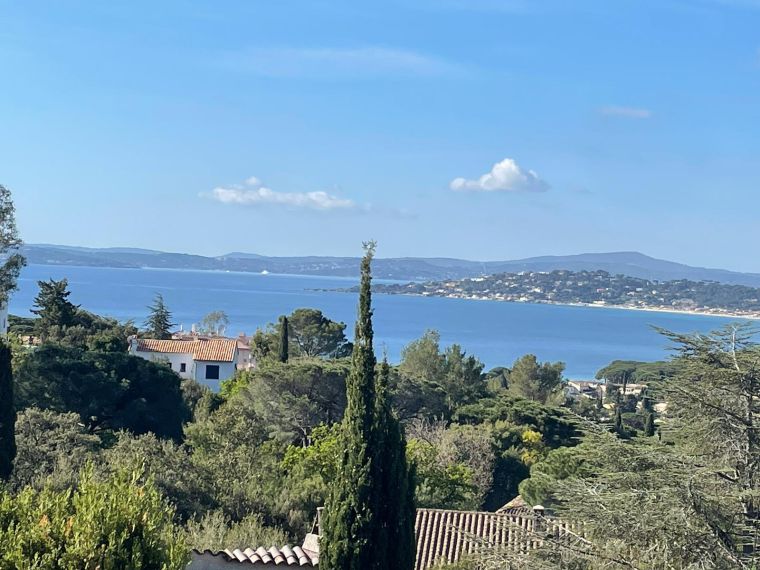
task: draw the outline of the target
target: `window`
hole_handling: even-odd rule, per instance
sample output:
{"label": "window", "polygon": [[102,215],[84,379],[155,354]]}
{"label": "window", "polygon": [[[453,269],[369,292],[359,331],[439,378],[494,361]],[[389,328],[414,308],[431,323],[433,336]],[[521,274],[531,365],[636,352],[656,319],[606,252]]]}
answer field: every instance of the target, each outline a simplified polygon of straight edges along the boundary
{"label": "window", "polygon": [[180,372],[186,372],[186,363],[180,363]]}
{"label": "window", "polygon": [[219,369],[219,365],[206,365],[206,372],[205,379],[210,380],[218,380],[220,371]]}

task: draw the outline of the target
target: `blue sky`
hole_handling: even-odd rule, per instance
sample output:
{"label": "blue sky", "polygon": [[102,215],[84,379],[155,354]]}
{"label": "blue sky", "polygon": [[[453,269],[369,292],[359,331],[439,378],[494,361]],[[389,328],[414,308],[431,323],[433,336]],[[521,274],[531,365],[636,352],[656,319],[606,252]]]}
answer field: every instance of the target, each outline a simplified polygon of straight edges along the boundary
{"label": "blue sky", "polygon": [[206,254],[246,251],[272,255],[359,254],[361,240],[376,238],[381,256],[454,256],[475,259],[508,259],[535,255],[630,250],[688,263],[760,272],[756,246],[760,241],[760,0],[550,1],[490,0],[390,0],[383,2],[308,1],[16,2],[0,0],[0,181],[14,192],[20,229],[26,241],[95,246],[131,246]]}

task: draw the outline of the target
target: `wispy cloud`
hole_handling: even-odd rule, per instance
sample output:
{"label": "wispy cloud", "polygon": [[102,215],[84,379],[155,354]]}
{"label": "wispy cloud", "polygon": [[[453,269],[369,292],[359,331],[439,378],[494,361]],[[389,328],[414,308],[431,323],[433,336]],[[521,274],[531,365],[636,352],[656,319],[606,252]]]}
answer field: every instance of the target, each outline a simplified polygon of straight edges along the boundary
{"label": "wispy cloud", "polygon": [[651,110],[643,108],[610,105],[599,108],[599,112],[604,116],[610,116],[637,119],[649,119],[653,114]]}
{"label": "wispy cloud", "polygon": [[543,192],[550,188],[549,184],[540,178],[535,171],[522,168],[513,158],[506,158],[495,164],[490,171],[476,179],[455,178],[450,184],[450,188],[455,191],[504,192]]}
{"label": "wispy cloud", "polygon": [[274,77],[303,77],[326,78],[390,76],[434,76],[451,74],[460,70],[460,66],[442,59],[410,50],[372,46],[349,48],[254,48],[238,52],[225,54],[222,58],[222,64],[238,71]]}
{"label": "wispy cloud", "polygon": [[320,211],[343,210],[355,210],[361,207],[352,200],[338,197],[323,191],[301,192],[290,193],[284,192],[277,192],[265,186],[256,177],[251,177],[241,185],[236,184],[228,187],[216,187],[206,196],[225,204],[233,204],[247,206],[263,206],[268,205],[285,207],[295,209],[303,209]]}

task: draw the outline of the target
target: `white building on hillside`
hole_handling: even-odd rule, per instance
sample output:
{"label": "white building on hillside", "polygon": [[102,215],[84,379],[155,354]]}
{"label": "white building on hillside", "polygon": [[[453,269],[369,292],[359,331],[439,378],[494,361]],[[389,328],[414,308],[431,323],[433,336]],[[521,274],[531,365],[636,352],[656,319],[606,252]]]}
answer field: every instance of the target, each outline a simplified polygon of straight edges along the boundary
{"label": "white building on hillside", "polygon": [[172,340],[140,339],[134,337],[130,339],[129,353],[147,360],[165,363],[169,366],[183,378],[195,380],[209,387],[215,391],[219,390],[220,382],[233,376],[239,364],[238,344],[235,339],[199,338],[191,340]]}

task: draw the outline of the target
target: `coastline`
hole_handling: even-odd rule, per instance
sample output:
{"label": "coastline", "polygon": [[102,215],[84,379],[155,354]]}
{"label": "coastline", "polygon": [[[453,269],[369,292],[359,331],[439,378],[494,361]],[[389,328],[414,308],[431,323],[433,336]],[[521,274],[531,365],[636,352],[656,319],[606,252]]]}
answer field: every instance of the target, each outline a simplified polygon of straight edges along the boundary
{"label": "coastline", "polygon": [[760,313],[751,312],[747,313],[724,311],[720,309],[706,310],[698,310],[678,309],[669,307],[647,306],[631,306],[577,302],[573,303],[566,303],[550,301],[523,301],[511,299],[503,299],[484,297],[457,295],[435,295],[416,293],[392,293],[377,291],[378,294],[389,295],[398,295],[418,297],[429,297],[479,301],[503,302],[508,303],[563,306],[576,307],[582,307],[619,310],[692,315],[697,316],[720,317],[756,321],[760,321]]}

